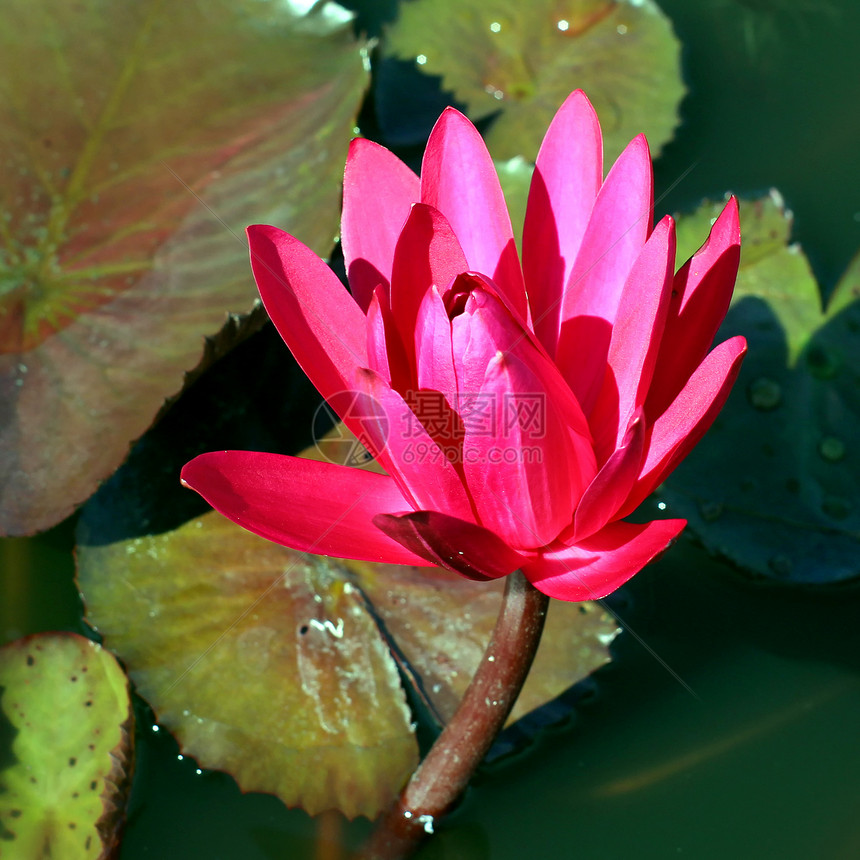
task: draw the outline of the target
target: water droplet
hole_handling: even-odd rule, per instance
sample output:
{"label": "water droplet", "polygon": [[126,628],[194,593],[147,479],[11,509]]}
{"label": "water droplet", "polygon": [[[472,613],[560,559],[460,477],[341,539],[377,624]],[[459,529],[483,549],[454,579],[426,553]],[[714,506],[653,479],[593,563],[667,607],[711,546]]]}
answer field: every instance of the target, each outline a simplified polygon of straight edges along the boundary
{"label": "water droplet", "polygon": [[723,504],[715,501],[708,501],[700,503],[699,508],[701,515],[705,521],[714,521],[718,519],[723,512]]}
{"label": "water droplet", "polygon": [[826,496],[821,503],[822,511],[831,518],[841,520],[847,518],[851,512],[852,504],[846,499],[835,496]]}
{"label": "water droplet", "polygon": [[494,33],[499,33],[501,29],[501,24],[498,22],[492,22],[490,25],[490,31]]}
{"label": "water droplet", "polygon": [[775,575],[780,576],[789,576],[793,568],[793,562],[789,557],[783,554],[777,554],[768,561],[768,566]]}
{"label": "water droplet", "polygon": [[426,55],[422,54],[418,54],[416,58],[416,63],[420,65],[423,65],[427,63],[427,59]]}
{"label": "water droplet", "polygon": [[559,31],[566,32],[569,28],[569,23],[566,19],[562,19],[557,22],[557,27]]}
{"label": "water droplet", "polygon": [[810,372],[816,377],[820,379],[828,379],[834,377],[838,371],[841,365],[841,359],[837,354],[818,343],[811,344],[806,353],[806,359]]}
{"label": "water droplet", "polygon": [[625,35],[628,31],[628,27],[624,24],[619,24],[616,28],[617,33],[620,35]]}
{"label": "water droplet", "polygon": [[821,441],[819,445],[819,454],[826,460],[833,462],[837,462],[843,459],[845,455],[845,443],[837,437],[833,436],[826,436]]}
{"label": "water droplet", "polygon": [[760,377],[748,385],[747,393],[749,401],[754,408],[764,411],[772,410],[779,406],[782,400],[782,390],[780,385],[775,381],[766,377]]}

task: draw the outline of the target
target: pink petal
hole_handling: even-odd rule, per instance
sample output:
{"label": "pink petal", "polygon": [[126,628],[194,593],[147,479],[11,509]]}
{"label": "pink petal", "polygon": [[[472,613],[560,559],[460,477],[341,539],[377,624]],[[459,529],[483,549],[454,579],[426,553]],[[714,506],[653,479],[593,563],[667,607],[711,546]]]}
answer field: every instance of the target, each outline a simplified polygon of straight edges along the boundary
{"label": "pink petal", "polygon": [[396,241],[410,210],[410,206],[419,199],[419,179],[404,163],[385,148],[366,139],[354,139],[351,143],[344,175],[344,194],[341,227],[341,239],[349,282],[354,296],[362,310],[367,310],[373,290],[380,284],[389,285]]}
{"label": "pink petal", "polygon": [[473,519],[472,505],[460,475],[443,451],[431,437],[400,394],[385,384],[384,380],[372,371],[365,369],[357,373],[357,384],[365,397],[368,410],[374,413],[375,419],[367,423],[368,447],[382,466],[397,482],[404,497],[409,500],[411,508],[445,511],[456,517]]}
{"label": "pink petal", "polygon": [[[463,472],[481,522],[514,547],[535,547],[551,542],[572,518],[573,506],[596,469],[587,430],[578,434],[566,418],[580,415],[574,399],[543,350],[535,347],[502,304],[478,287],[469,294],[465,310],[451,322],[458,387],[458,409],[464,421]],[[470,275],[459,280],[467,284]]]}
{"label": "pink petal", "polygon": [[377,527],[412,552],[427,561],[451,570],[471,579],[480,580],[495,579],[509,574],[520,567],[525,558],[509,547],[496,535],[482,527],[438,512],[428,511],[418,511],[401,515],[380,514],[375,517],[374,522]]}
{"label": "pink petal", "polygon": [[[576,512],[571,542],[579,542],[598,531],[608,522],[617,518],[618,510],[626,499],[638,476],[642,465],[645,431],[641,410],[630,425],[621,444],[606,461],[583,495]],[[567,542],[563,536],[562,542]]]}
{"label": "pink petal", "polygon": [[521,568],[533,585],[548,596],[567,601],[598,600],[614,591],[665,550],[686,524],[686,520],[661,520],[643,524],[620,522],[611,523],[595,534],[573,546],[543,553],[539,559],[527,563]]}
{"label": "pink petal", "polygon": [[741,362],[746,352],[746,340],[741,336],[736,336],[720,344],[712,350],[690,378],[676,399],[653,425],[641,474],[619,516],[627,516],[658,486],[698,442],[710,426],[724,404],[739,371]]}
{"label": "pink petal", "polygon": [[297,239],[274,227],[257,225],[247,229],[253,272],[265,307],[274,324],[299,364],[323,397],[329,401],[338,393],[353,388],[355,368],[367,365],[365,315],[326,264]]}
{"label": "pink petal", "polygon": [[244,528],[265,538],[301,551],[340,557],[400,564],[425,564],[425,560],[378,530],[372,523],[377,515],[408,510],[409,506],[392,479],[387,476],[334,464],[274,454],[239,451],[224,451],[202,454],[185,465],[181,474],[182,483],[198,492],[217,510]]}
{"label": "pink petal", "polygon": [[425,295],[418,313],[414,331],[418,389],[430,389],[444,394],[449,404],[453,407],[456,403],[457,384],[453,361],[451,323],[439,292],[434,285]]}
{"label": "pink petal", "polygon": [[731,197],[714,225],[706,242],[675,276],[668,315],[645,413],[653,420],[664,411],[681,390],[689,377],[705,356],[728,310],[737,273],[740,255],[740,235],[737,200]]}
{"label": "pink petal", "polygon": [[599,462],[603,461],[620,443],[633,415],[643,404],[653,375],[671,292],[675,253],[675,233],[673,220],[667,215],[654,229],[631,270],[624,288],[612,332],[607,361],[607,368],[600,394],[589,420]]}
{"label": "pink petal", "polygon": [[391,292],[391,309],[413,367],[417,357],[411,352],[418,310],[427,291],[435,285],[440,292],[459,274],[469,268],[458,239],[444,215],[432,207],[419,203],[414,205],[398,239],[394,255]]}
{"label": "pink petal", "polygon": [[561,322],[556,358],[562,372],[579,400],[586,415],[590,413],[601,387],[611,336],[622,292],[630,272],[650,232],[653,206],[651,160],[646,140],[641,134],[629,144],[612,168],[599,193],[567,285],[561,313]]}
{"label": "pink petal", "polygon": [[446,216],[462,246],[468,261],[468,269],[487,275],[496,283],[504,300],[524,319],[528,312],[524,284],[508,211],[493,163],[480,135],[468,119],[453,108],[448,108],[438,120],[428,140],[421,171],[421,200],[439,210]]}
{"label": "pink petal", "polygon": [[555,355],[559,331],[559,318],[563,293],[580,247],[603,176],[602,135],[595,111],[582,91],[578,90],[568,97],[551,122],[539,151],[530,189],[524,226],[522,247],[523,269],[535,331],[551,356]]}
{"label": "pink petal", "polygon": [[409,373],[410,367],[407,355],[393,319],[388,303],[389,298],[386,289],[381,285],[376,288],[367,311],[366,323],[368,363],[370,368],[380,374],[395,390],[404,391],[415,386]]}

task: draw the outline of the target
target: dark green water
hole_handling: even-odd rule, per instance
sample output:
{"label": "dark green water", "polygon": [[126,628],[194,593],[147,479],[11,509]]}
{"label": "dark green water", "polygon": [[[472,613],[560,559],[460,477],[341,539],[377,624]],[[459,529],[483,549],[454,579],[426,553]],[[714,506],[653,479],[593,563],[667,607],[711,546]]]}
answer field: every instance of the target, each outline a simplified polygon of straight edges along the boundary
{"label": "dark green water", "polygon": [[[461,807],[420,856],[427,858],[575,858],[607,860],[634,858],[832,858],[838,860],[860,857],[860,734],[860,589],[810,590],[746,583],[741,575],[685,541],[633,582],[621,620],[628,631],[617,641],[615,663],[598,675],[598,693],[571,724],[547,732],[526,752],[481,774]],[[658,194],[693,164],[695,169],[657,206],[662,212],[691,207],[704,195],[753,194],[777,186],[796,215],[796,233],[827,292],[860,245],[860,64],[857,60],[860,6],[855,0],[663,0],[683,42],[690,95],[682,106],[684,123],[656,166]],[[174,741],[143,726],[123,859],[338,857],[319,848],[316,834],[327,828],[346,844],[356,845],[368,829],[366,823],[316,822],[268,797],[241,794],[229,777],[197,772],[192,761],[179,761]],[[67,523],[44,536],[0,542],[0,638],[3,642],[40,629],[83,629],[72,577],[72,527]]]}

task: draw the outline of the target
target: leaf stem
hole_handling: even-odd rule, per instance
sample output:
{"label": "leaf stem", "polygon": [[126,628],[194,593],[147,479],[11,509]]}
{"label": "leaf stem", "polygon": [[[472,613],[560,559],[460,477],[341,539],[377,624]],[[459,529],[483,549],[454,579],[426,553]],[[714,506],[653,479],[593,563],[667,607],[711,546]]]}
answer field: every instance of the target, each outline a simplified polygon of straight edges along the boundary
{"label": "leaf stem", "polygon": [[433,829],[434,823],[450,809],[465,789],[472,775],[504,725],[530,669],[542,633],[549,599],[534,588],[519,570],[507,577],[501,610],[482,661],[470,683],[457,710],[392,807],[383,815],[370,839],[359,855],[364,860],[399,860],[411,854]]}

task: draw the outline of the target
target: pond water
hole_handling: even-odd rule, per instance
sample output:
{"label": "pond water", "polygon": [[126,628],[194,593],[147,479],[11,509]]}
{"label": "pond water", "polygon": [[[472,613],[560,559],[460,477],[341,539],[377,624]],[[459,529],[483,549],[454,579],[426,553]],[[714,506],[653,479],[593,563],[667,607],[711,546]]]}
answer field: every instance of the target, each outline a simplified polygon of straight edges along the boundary
{"label": "pond water", "polygon": [[[615,661],[596,676],[596,691],[566,724],[546,731],[526,751],[481,771],[463,803],[418,856],[425,858],[578,858],[582,860],[763,858],[848,860],[860,856],[860,767],[860,677],[860,589],[854,586],[814,590],[749,580],[725,562],[713,560],[687,536],[667,556],[634,579],[615,609],[624,632],[614,646]],[[693,165],[693,169],[658,202],[658,214],[692,207],[704,196],[760,193],[775,185],[795,215],[795,237],[803,244],[826,295],[860,246],[860,64],[856,63],[860,5],[853,0],[662,0],[682,42],[690,94],[682,106],[683,123],[655,167],[658,195]],[[370,831],[366,821],[347,823],[332,815],[312,819],[268,796],[242,795],[228,776],[196,772],[194,761],[178,759],[175,742],[164,732],[153,733],[142,709],[138,766],[121,860],[188,858],[340,858]],[[37,538],[0,541],[0,641],[45,629],[84,630],[73,580],[73,520]]]}

